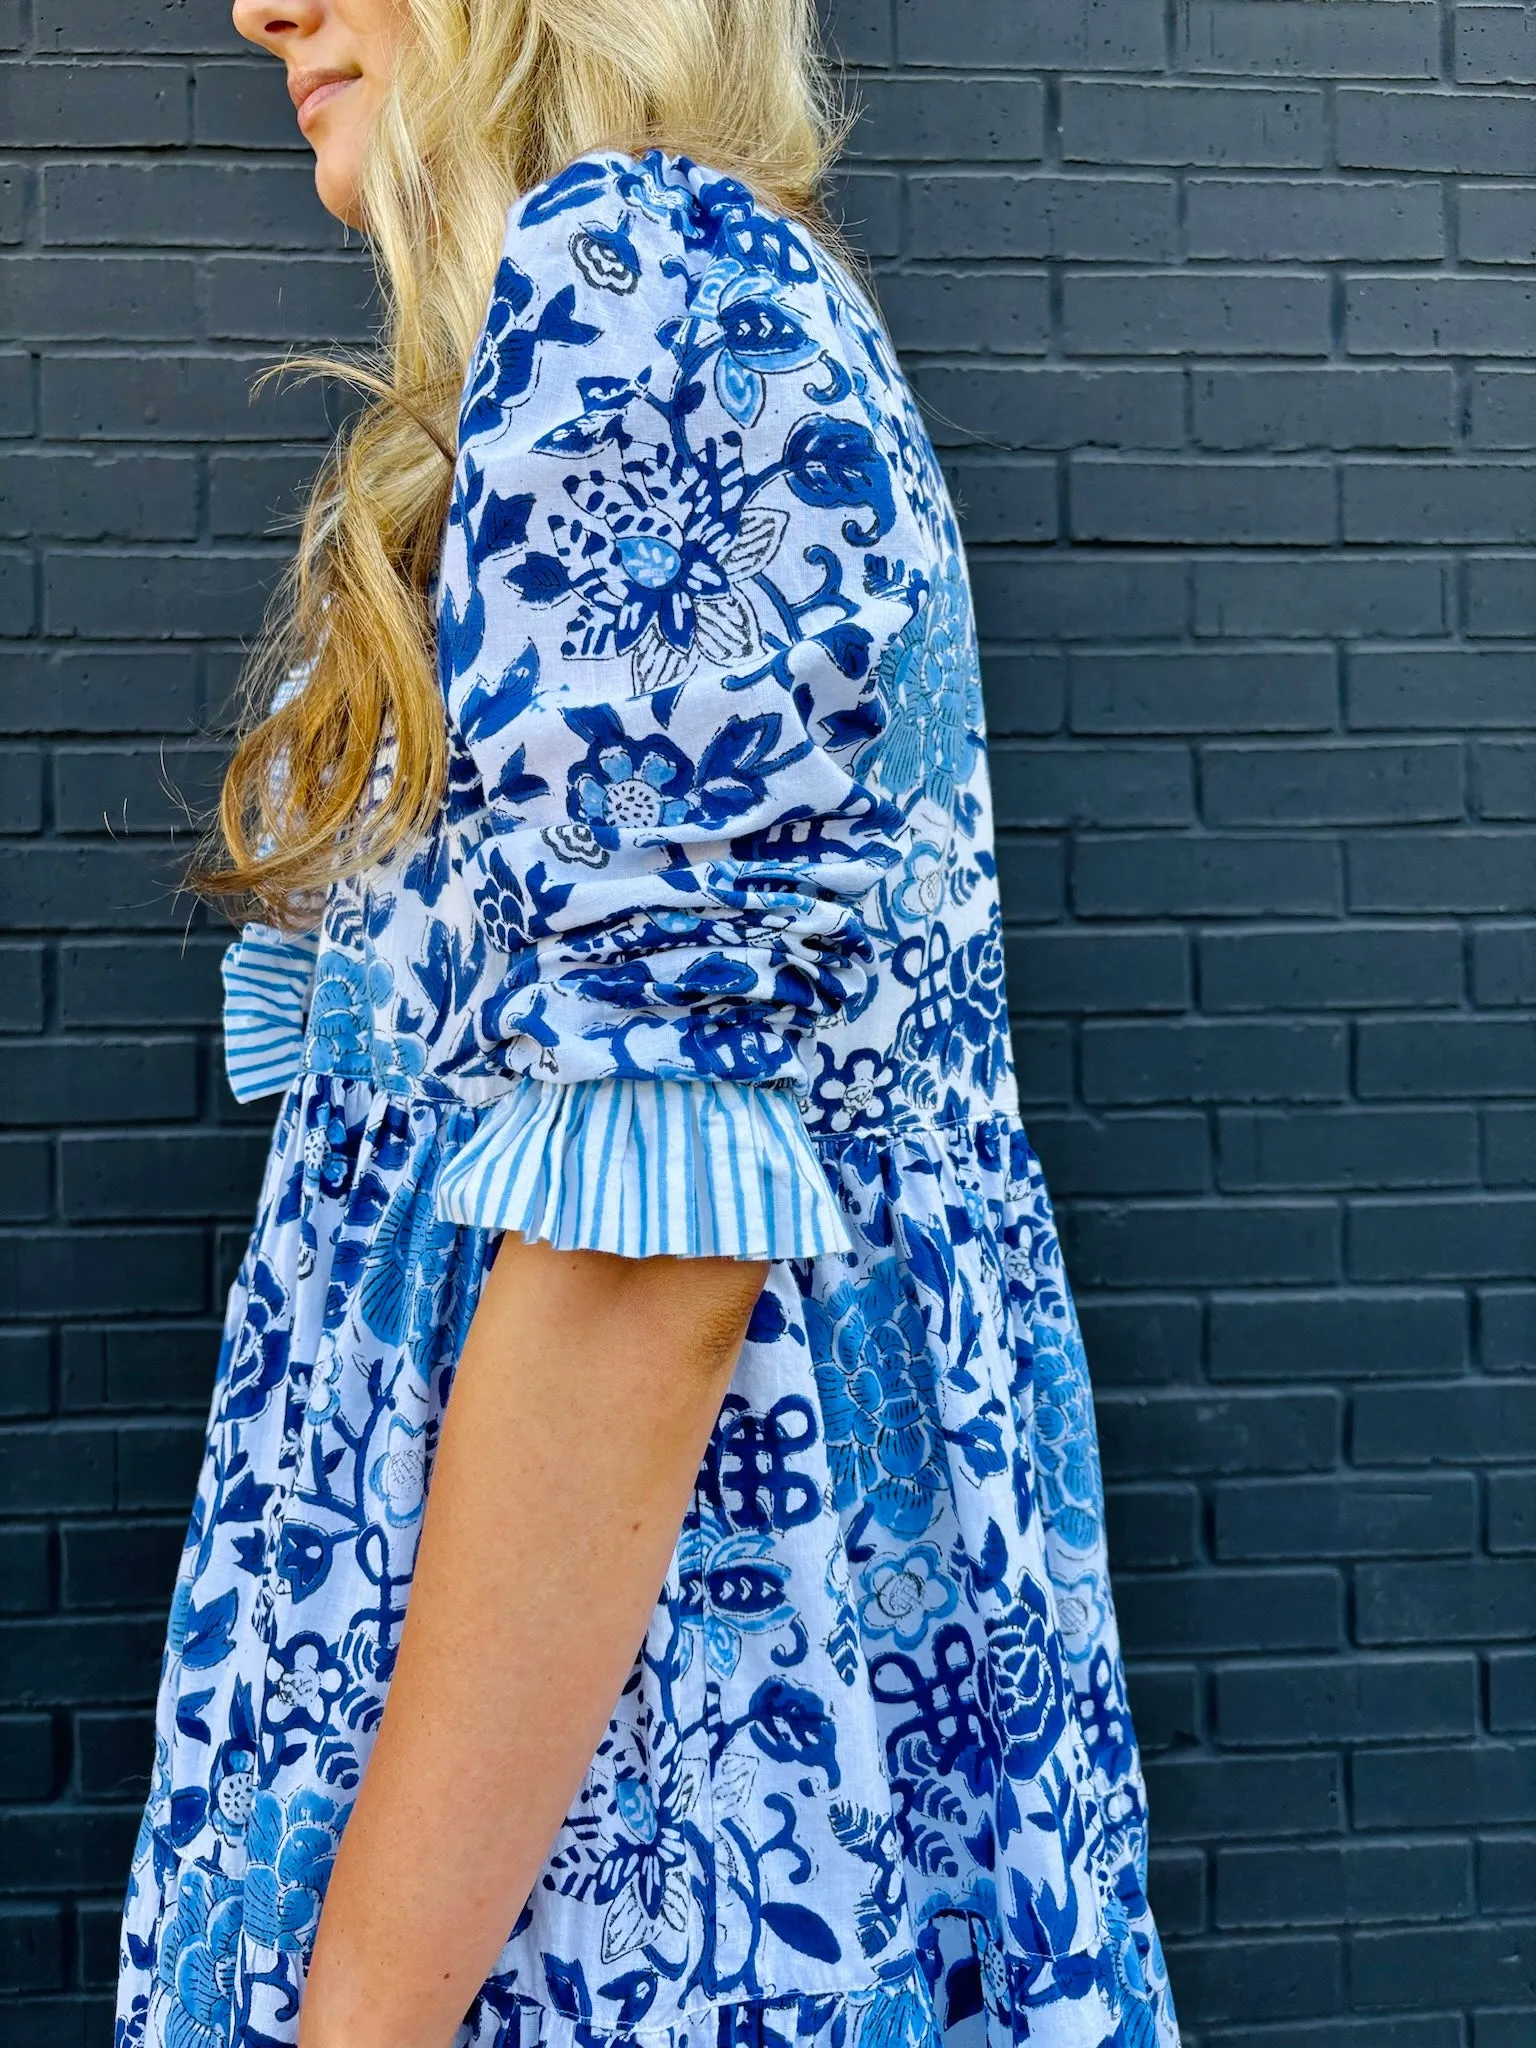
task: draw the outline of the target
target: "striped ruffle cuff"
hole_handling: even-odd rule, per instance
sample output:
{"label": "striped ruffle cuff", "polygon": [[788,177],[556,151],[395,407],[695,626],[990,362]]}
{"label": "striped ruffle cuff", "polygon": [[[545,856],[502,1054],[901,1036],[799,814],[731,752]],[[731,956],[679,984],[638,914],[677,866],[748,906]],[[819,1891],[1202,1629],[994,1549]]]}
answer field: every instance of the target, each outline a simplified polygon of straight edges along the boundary
{"label": "striped ruffle cuff", "polygon": [[515,1231],[563,1249],[601,1250],[633,1257],[661,1255],[799,1259],[852,1249],[846,1227],[791,1090],[701,1077],[697,1080],[607,1079],[562,1083],[523,1078],[485,1114],[474,1136],[442,1171],[436,1206],[442,1218],[478,1229]]}
{"label": "striped ruffle cuff", "polygon": [[265,925],[249,924],[223,955],[225,1063],[231,1092],[242,1103],[285,1089],[301,1068],[307,1009],[318,946],[317,934],[290,936]]}

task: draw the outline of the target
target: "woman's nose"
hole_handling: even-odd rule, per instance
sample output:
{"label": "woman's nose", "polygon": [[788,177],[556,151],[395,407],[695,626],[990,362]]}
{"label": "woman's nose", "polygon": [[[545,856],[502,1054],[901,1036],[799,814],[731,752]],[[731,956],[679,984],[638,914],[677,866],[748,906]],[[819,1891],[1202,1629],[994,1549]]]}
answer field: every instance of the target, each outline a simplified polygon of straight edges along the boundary
{"label": "woman's nose", "polygon": [[279,55],[290,40],[310,34],[319,26],[324,14],[324,0],[233,0],[232,17],[235,30],[247,40]]}

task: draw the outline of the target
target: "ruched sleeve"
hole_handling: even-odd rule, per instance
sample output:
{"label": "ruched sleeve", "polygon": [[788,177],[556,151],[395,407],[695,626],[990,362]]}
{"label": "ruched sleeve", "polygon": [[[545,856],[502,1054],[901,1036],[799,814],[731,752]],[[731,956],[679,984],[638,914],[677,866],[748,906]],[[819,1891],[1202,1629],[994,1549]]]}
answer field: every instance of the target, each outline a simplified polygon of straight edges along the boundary
{"label": "ruched sleeve", "polygon": [[243,1103],[285,1089],[301,1069],[306,1020],[318,947],[316,934],[293,937],[260,923],[248,923],[237,941],[226,949],[222,961],[225,1064],[231,1092]]}
{"label": "ruched sleeve", "polygon": [[[452,735],[451,798],[484,819],[466,870],[490,956],[506,964],[478,1019],[482,1043],[501,1072],[530,1082],[485,1123],[449,1197],[488,1222],[580,1244],[695,1251],[716,1243],[793,1257],[847,1244],[801,1118],[815,1036],[866,1000],[872,954],[865,905],[904,850],[906,817],[858,772],[883,721],[872,662],[910,611],[899,599],[902,571],[877,551],[893,520],[893,480],[845,356],[810,244],[733,182],[692,170],[680,188],[653,158],[602,157],[577,163],[514,210],[482,340],[465,381],[456,477],[440,573],[438,647]],[[551,1089],[617,1083],[627,1087],[561,1099]]]}

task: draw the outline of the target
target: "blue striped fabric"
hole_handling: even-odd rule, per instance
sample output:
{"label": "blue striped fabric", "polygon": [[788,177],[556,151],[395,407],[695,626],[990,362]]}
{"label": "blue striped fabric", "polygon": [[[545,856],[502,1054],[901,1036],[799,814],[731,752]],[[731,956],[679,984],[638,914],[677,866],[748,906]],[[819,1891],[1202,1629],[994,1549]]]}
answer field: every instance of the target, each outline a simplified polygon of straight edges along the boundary
{"label": "blue striped fabric", "polygon": [[443,1169],[437,1211],[446,1220],[489,1230],[512,1230],[564,1249],[598,1249],[634,1257],[664,1255],[797,1259],[852,1249],[835,1197],[790,1090],[701,1077],[697,1080],[609,1079],[563,1083],[524,1078],[493,1105],[468,1145]]}
{"label": "blue striped fabric", "polygon": [[223,956],[225,1061],[231,1092],[243,1103],[285,1089],[301,1068],[308,1001],[318,946],[318,935],[291,936],[266,925],[246,924],[240,939],[230,946]]}

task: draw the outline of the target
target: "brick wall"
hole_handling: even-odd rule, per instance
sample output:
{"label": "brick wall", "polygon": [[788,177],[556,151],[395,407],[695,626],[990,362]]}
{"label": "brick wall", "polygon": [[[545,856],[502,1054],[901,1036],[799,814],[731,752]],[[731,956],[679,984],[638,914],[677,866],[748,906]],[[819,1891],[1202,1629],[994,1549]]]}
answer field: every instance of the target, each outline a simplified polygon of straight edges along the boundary
{"label": "brick wall", "polygon": [[[1154,1807],[1157,1893],[1190,2048],[1532,2048],[1536,2027],[1536,1205],[1536,742],[1536,368],[1536,17],[1521,6],[1406,0],[1076,0],[844,0],[837,23],[866,104],[846,196],[964,504],[984,636],[1019,1058],[1032,1131],[1056,1189],[1095,1363],[1123,1620]],[[196,800],[215,769],[205,743],[284,545],[278,526],[328,424],[314,390],[246,404],[249,377],[287,342],[367,333],[367,269],[316,205],[278,74],[190,1],[0,0],[0,825],[0,1021],[7,1134],[0,1142],[0,1488],[0,1930],[8,2048],[105,2048],[120,1884],[142,1790],[150,1696],[209,1387],[217,1307],[247,1219],[264,1133],[224,1092],[215,1052],[218,934],[172,895],[178,788]]]}

